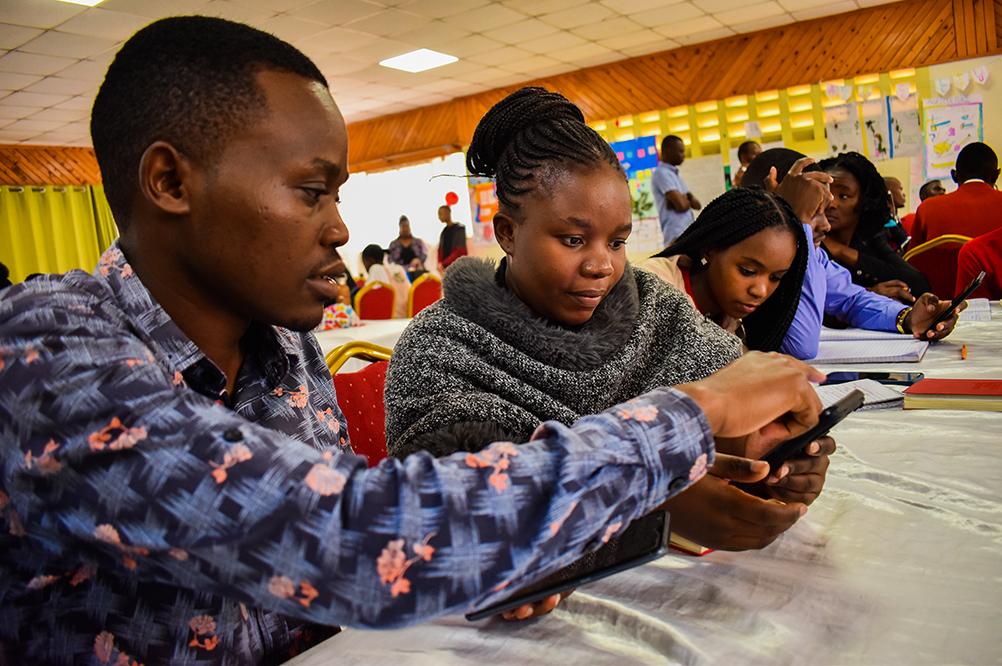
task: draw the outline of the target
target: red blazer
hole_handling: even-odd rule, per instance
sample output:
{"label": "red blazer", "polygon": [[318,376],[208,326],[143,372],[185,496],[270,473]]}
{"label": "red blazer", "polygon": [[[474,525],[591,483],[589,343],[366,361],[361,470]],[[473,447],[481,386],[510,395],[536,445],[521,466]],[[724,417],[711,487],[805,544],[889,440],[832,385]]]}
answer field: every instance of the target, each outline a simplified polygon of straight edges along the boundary
{"label": "red blazer", "polygon": [[967,243],[961,248],[958,258],[957,280],[955,293],[959,294],[978,273],[983,270],[987,272],[986,278],[982,284],[971,296],[972,298],[983,297],[994,299],[1002,299],[1002,227],[992,232],[975,238]]}
{"label": "red blazer", "polygon": [[973,237],[982,235],[1002,227],[1002,193],[985,183],[977,182],[967,182],[952,193],[927,199],[918,208],[912,231],[912,239],[910,247],[914,248],[923,243],[943,235],[956,234]]}

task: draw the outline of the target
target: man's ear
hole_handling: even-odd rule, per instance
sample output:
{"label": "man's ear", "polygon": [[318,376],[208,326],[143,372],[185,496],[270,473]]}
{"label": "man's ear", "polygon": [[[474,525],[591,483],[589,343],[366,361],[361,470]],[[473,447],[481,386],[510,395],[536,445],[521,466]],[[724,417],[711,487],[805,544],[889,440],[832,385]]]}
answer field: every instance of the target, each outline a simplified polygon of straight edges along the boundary
{"label": "man's ear", "polygon": [[514,254],[514,244],[515,221],[505,213],[496,213],[493,219],[493,225],[495,236],[500,246],[507,256]]}
{"label": "man's ear", "polygon": [[992,178],[990,182],[987,183],[990,185],[995,185],[998,180],[1000,173],[1002,173],[1002,169],[996,169]]}
{"label": "man's ear", "polygon": [[950,173],[952,179],[957,185],[961,184],[959,180],[958,181],[957,173],[956,169],[951,169]]}
{"label": "man's ear", "polygon": [[139,194],[151,204],[165,213],[173,215],[185,215],[190,213],[191,207],[190,203],[192,172],[190,161],[171,144],[164,141],[157,141],[150,145],[143,154],[139,167]]}

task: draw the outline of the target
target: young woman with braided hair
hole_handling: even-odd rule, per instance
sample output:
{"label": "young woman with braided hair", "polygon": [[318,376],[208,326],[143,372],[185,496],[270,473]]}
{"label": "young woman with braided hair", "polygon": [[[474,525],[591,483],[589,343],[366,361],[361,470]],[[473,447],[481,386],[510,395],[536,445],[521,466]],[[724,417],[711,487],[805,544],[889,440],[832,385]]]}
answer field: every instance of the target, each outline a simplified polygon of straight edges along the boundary
{"label": "young woman with braided hair", "polygon": [[889,219],[887,186],[874,165],[864,156],[855,152],[848,152],[820,161],[820,167],[832,176],[831,191],[834,196],[825,213],[831,227],[823,246],[834,259],[851,273],[853,282],[867,288],[890,281],[892,285],[884,285],[878,292],[895,298],[903,291],[906,297],[899,299],[908,304],[914,301],[914,295],[930,291],[929,282],[923,274],[903,260],[889,245],[885,226]]}
{"label": "young woman with braided hair", "polygon": [[[444,276],[444,298],[418,315],[399,340],[390,363],[385,394],[389,453],[399,457],[423,449],[440,456],[459,450],[475,452],[495,440],[524,441],[544,420],[570,422],[645,392],[648,387],[672,385],[709,375],[741,355],[741,341],[696,312],[685,295],[645,271],[635,271],[627,264],[625,246],[631,230],[631,200],[625,175],[609,145],[584,123],[581,111],[562,96],[537,87],[517,91],[491,109],[477,127],[467,157],[470,173],[495,178],[500,207],[493,226],[505,256],[499,266],[474,258],[460,258]],[[764,484],[761,494],[787,503],[765,500],[709,477],[670,502],[672,530],[709,547],[736,550],[763,547],[792,525],[820,491],[833,441],[818,442],[808,465],[792,462]],[[763,453],[752,440],[719,443],[725,449]]]}
{"label": "young woman with braided hair", "polygon": [[796,312],[807,263],[808,242],[802,226],[790,205],[777,196],[760,189],[736,188],[714,199],[691,226],[671,246],[638,266],[652,271],[679,289],[687,292],[698,310],[724,328],[737,334],[748,348],[763,351],[778,351]]}

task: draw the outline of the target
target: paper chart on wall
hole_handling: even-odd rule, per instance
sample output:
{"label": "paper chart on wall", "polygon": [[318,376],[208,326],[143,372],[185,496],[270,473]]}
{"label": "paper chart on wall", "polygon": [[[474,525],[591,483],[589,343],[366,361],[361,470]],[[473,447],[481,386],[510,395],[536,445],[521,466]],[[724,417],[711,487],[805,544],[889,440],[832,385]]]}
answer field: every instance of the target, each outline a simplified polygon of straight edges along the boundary
{"label": "paper chart on wall", "polygon": [[955,164],[957,156],[962,148],[969,143],[982,141],[983,133],[982,104],[977,102],[960,102],[941,106],[925,104],[925,165],[927,178],[947,178]]}
{"label": "paper chart on wall", "polygon": [[688,159],[681,165],[680,170],[682,176],[691,193],[705,206],[713,199],[725,192],[726,188],[722,161],[720,155],[710,155],[710,156]]}
{"label": "paper chart on wall", "polygon": [[910,97],[906,99],[888,98],[891,122],[891,157],[917,157],[921,155],[923,146],[921,120],[916,97]]}
{"label": "paper chart on wall", "polygon": [[854,103],[831,107],[825,110],[825,121],[827,141],[831,153],[836,154],[850,151],[863,152],[863,139],[861,123],[858,105]]}
{"label": "paper chart on wall", "polygon": [[890,128],[887,104],[884,98],[865,101],[861,103],[861,117],[866,145],[866,155],[872,160],[882,160],[890,158]]}

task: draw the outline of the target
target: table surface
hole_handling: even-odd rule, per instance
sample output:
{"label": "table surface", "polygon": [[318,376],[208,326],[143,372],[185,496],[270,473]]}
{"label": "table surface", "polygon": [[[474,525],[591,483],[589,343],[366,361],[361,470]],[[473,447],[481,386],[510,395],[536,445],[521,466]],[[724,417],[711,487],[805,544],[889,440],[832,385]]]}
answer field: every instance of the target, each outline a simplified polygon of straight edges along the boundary
{"label": "table surface", "polygon": [[411,320],[407,319],[389,319],[387,320],[363,320],[362,325],[345,329],[336,329],[315,333],[317,339],[323,353],[325,355],[338,346],[355,341],[366,341],[392,348]]}
{"label": "table surface", "polygon": [[[883,410],[855,414],[832,431],[839,445],[829,470],[825,491],[799,523],[765,550],[740,553],[715,552],[700,558],[675,554],[579,590],[549,616],[518,624],[493,619],[471,624],[457,616],[406,629],[378,632],[348,629],[291,662],[300,666],[334,663],[386,664],[547,663],[611,664],[658,663],[711,664],[1002,664],[1002,537],[1002,413],[928,410]],[[1002,378],[1002,312],[995,303],[992,322],[962,322],[948,340],[931,346],[921,363],[842,366],[847,369],[918,370],[931,377]],[[960,345],[968,344],[968,360],[960,360]]]}

